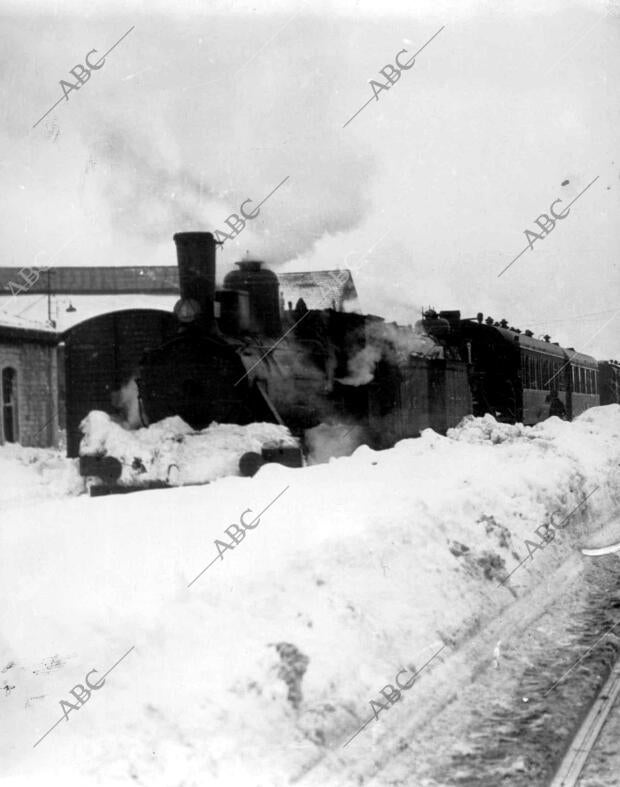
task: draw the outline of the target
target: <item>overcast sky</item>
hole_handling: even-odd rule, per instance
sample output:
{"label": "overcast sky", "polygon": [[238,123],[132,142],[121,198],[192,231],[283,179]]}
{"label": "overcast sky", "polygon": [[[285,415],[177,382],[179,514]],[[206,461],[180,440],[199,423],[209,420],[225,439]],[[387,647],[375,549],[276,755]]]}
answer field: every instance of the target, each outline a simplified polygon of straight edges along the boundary
{"label": "overcast sky", "polygon": [[[248,198],[257,203],[288,177],[239,236],[219,252],[221,274],[248,249],[277,269],[352,268],[364,309],[403,322],[415,322],[422,306],[460,308],[466,317],[481,311],[601,357],[620,357],[619,323],[620,174],[618,77],[620,73],[620,6],[604,2],[401,2],[333,0],[329,2],[91,2],[1,3],[2,168],[1,219],[1,265],[100,265],[175,264],[172,233],[183,230],[226,230],[225,219]],[[94,48],[101,54],[135,26],[80,89],[72,91],[35,129],[33,125],[63,95],[59,82]],[[524,232],[557,198],[556,213],[598,176],[598,180],[571,206],[570,213],[498,278],[498,274],[528,243]],[[413,54],[444,26],[395,85],[374,97],[369,82],[402,48]],[[345,122],[371,97],[365,109],[343,129]]]}

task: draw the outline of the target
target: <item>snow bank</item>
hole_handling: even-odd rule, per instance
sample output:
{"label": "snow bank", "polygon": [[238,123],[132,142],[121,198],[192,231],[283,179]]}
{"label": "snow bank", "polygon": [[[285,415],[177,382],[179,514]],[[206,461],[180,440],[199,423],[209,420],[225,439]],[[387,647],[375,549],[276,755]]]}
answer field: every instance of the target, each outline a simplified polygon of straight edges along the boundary
{"label": "snow bank", "polygon": [[170,417],[144,428],[130,431],[114,421],[103,411],[92,411],[79,425],[84,436],[80,445],[80,455],[114,456],[122,463],[121,485],[145,485],[154,481],[163,481],[173,486],[204,483],[229,475],[239,475],[239,458],[248,451],[260,452],[265,444],[285,446],[298,444],[286,427],[270,423],[255,423],[244,426],[214,423],[202,431],[195,431],[178,416]]}
{"label": "snow bank", "polygon": [[62,452],[54,449],[23,447],[17,444],[0,445],[0,509],[10,503],[24,503],[51,497],[64,497],[68,495],[81,494],[84,490],[84,483],[79,474],[76,460],[67,459]]}
{"label": "snow bank", "polygon": [[[443,642],[447,648],[413,688],[420,692],[474,633],[513,605],[514,596],[553,581],[554,571],[588,539],[620,508],[620,406],[612,405],[587,412],[572,424],[554,418],[532,428],[497,424],[492,418],[468,419],[445,438],[430,431],[380,453],[361,446],[352,456],[297,470],[266,464],[253,479],[227,477],[207,486],[147,492],[126,496],[44,502],[27,512],[11,512],[1,523],[4,640],[0,645],[0,752],[8,784],[48,785],[50,772],[66,785],[221,785],[278,787],[287,784],[353,785],[353,764],[378,759],[398,732],[391,714],[383,714],[343,750],[342,745],[372,713],[369,703],[403,666],[419,668]],[[103,674],[134,644],[136,649],[107,677],[106,684],[33,750],[33,743],[62,715],[59,701],[94,668]],[[497,585],[528,554],[524,542],[555,512],[565,516],[575,510],[564,527],[498,590]],[[268,508],[237,546],[224,533],[245,514],[246,522]],[[413,694],[402,704],[410,723],[422,710]],[[215,539],[232,546],[222,552]]]}

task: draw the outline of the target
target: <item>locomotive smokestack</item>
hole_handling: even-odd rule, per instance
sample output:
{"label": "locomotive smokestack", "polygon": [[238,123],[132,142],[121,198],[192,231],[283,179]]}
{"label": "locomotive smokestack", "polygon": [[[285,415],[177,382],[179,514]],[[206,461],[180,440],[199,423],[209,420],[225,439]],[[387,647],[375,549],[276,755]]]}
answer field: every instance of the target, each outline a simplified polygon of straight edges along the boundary
{"label": "locomotive smokestack", "polygon": [[195,301],[200,308],[199,319],[208,330],[215,330],[214,311],[215,281],[215,260],[216,242],[212,234],[208,232],[183,232],[174,234],[173,239],[176,245],[179,276],[179,288],[182,302]]}

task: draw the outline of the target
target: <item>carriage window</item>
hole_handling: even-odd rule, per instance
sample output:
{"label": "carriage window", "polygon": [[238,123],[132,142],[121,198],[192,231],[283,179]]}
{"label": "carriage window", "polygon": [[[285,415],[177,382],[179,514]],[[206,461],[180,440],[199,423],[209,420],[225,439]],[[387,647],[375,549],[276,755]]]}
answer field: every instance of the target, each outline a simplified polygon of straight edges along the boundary
{"label": "carriage window", "polygon": [[529,354],[526,359],[527,363],[527,388],[533,388],[533,380],[534,376],[533,371],[533,360]]}
{"label": "carriage window", "polygon": [[2,370],[2,395],[1,399],[2,403],[2,422],[4,438],[6,442],[17,442],[18,438],[17,403],[17,375],[16,370],[10,367],[7,367]]}
{"label": "carriage window", "polygon": [[523,388],[531,388],[531,376],[532,378],[531,369],[531,357],[528,355],[523,355],[523,380],[522,382]]}
{"label": "carriage window", "polygon": [[594,394],[598,396],[598,370],[593,371],[594,390]]}
{"label": "carriage window", "polygon": [[546,379],[545,374],[545,362],[543,358],[539,356],[538,361],[538,372],[537,387],[540,389],[544,389],[545,385],[544,384]]}
{"label": "carriage window", "polygon": [[531,388],[533,383],[532,382],[533,375],[532,372],[532,360],[530,355],[525,356],[526,370],[527,388]]}

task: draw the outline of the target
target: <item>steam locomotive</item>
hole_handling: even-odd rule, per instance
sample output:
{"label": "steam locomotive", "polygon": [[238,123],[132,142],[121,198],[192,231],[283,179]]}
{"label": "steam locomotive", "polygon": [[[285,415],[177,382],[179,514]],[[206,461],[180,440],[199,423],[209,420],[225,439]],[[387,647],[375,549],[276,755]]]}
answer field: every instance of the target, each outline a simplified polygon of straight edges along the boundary
{"label": "steam locomotive", "polygon": [[[352,424],[360,428],[365,443],[383,449],[428,427],[443,434],[468,414],[492,413],[499,421],[532,424],[549,416],[550,400],[559,401],[568,419],[597,404],[619,400],[620,365],[614,362],[598,364],[594,358],[508,327],[482,315],[462,320],[460,311],[427,312],[414,328],[388,323],[378,316],[339,311],[331,307],[309,310],[303,300],[283,309],[277,276],[256,260],[243,260],[225,277],[222,290],[215,287],[217,242],[209,232],[176,233],[180,296],[172,314],[138,309],[98,316],[69,330],[65,336],[68,455],[79,455],[79,424],[92,408],[113,412],[114,392],[132,376],[137,385],[140,423],[146,425],[176,414],[198,431],[214,422],[244,424],[262,420],[286,425],[302,442],[306,431],[322,423]],[[92,461],[83,456],[82,473],[93,476]]]}

